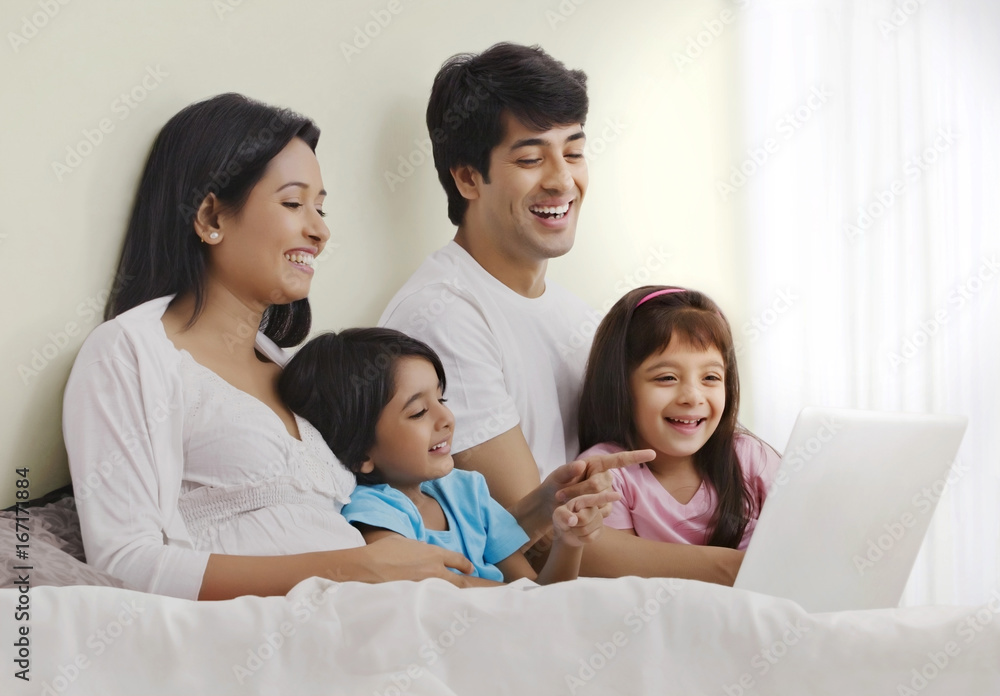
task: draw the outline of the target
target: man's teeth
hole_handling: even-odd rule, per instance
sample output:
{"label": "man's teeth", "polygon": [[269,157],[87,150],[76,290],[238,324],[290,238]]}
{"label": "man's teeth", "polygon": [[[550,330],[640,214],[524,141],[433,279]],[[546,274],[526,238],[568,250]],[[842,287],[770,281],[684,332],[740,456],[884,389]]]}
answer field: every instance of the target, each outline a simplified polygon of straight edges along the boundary
{"label": "man's teeth", "polygon": [[529,208],[533,213],[558,219],[564,216],[569,211],[570,203],[563,204],[565,205],[555,207],[543,206],[533,206]]}
{"label": "man's teeth", "polygon": [[304,253],[287,253],[283,256],[291,262],[303,265],[311,266],[313,265],[314,257],[312,254]]}

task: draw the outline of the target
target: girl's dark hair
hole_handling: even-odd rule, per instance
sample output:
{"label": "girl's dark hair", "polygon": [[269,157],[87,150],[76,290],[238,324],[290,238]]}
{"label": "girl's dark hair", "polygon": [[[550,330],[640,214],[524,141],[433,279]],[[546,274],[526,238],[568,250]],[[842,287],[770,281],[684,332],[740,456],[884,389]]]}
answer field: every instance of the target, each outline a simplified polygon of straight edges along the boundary
{"label": "girl's dark hair", "polygon": [[[223,207],[237,213],[245,204],[254,186],[263,176],[269,163],[294,137],[302,138],[314,151],[321,133],[312,121],[289,110],[273,107],[232,92],[189,105],[169,120],[156,137],[140,179],[117,270],[104,314],[105,321],[152,299],[166,295],[193,293],[195,301],[192,323],[203,309],[207,245],[202,244],[192,224],[199,208],[209,192],[215,194]],[[280,346],[298,345],[309,333],[311,314],[307,298],[287,304],[270,306],[263,314],[260,329]]]}
{"label": "girl's dark hair", "polygon": [[704,294],[691,289],[657,296],[636,307],[642,298],[667,286],[645,286],[628,292],[614,305],[598,327],[588,361],[579,414],[580,449],[586,449],[603,442],[613,442],[629,450],[637,448],[630,378],[635,369],[650,356],[666,348],[675,334],[699,350],[715,347],[722,355],[725,367],[725,405],[719,424],[704,446],[693,457],[698,473],[711,484],[717,494],[718,504],[710,529],[709,545],[737,548],[749,521],[758,514],[756,500],[744,477],[735,449],[736,433],[750,434],[737,424],[739,405],[739,382],[734,343],[729,325],[716,304]]}
{"label": "girl's dark hair", "polygon": [[435,77],[426,113],[426,120],[439,180],[447,194],[449,219],[457,226],[462,222],[468,203],[458,190],[451,173],[453,166],[470,165],[481,173],[485,182],[489,183],[490,152],[505,138],[502,117],[505,111],[533,130],[544,131],[554,127],[586,122],[589,105],[585,72],[570,69],[537,46],[526,46],[505,42],[496,44],[480,54],[458,54],[447,60]]}
{"label": "girl's dark hair", "polygon": [[355,328],[336,333],[321,334],[304,345],[286,365],[279,379],[279,392],[286,405],[317,428],[330,448],[345,467],[354,473],[359,483],[371,485],[385,482],[376,470],[368,475],[359,471],[375,444],[377,422],[383,410],[395,394],[395,371],[400,358],[415,357],[427,360],[434,368],[443,391],[446,385],[444,369],[438,356],[429,346],[398,331],[385,328]]}

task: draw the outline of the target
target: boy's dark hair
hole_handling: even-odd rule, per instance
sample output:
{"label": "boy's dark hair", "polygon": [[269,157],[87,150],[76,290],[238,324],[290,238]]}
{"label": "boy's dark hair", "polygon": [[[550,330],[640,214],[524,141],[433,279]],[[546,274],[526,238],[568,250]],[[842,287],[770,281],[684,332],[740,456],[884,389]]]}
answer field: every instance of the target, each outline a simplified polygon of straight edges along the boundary
{"label": "boy's dark hair", "polygon": [[748,486],[735,450],[736,434],[752,435],[738,424],[739,384],[735,347],[729,324],[714,301],[702,293],[691,290],[656,296],[638,306],[642,298],[666,286],[645,286],[626,293],[609,311],[597,329],[587,366],[579,414],[579,431],[581,451],[600,443],[612,442],[629,450],[637,448],[630,378],[634,370],[648,357],[666,348],[675,334],[699,350],[715,347],[722,356],[725,367],[725,405],[717,428],[705,444],[693,457],[696,470],[716,490],[718,505],[710,527],[709,545],[737,548],[750,519],[760,513],[753,492]]}
{"label": "boy's dark hair", "polygon": [[[168,121],[156,137],[141,176],[116,273],[104,314],[105,321],[145,302],[166,295],[192,293],[195,300],[193,323],[204,306],[207,248],[193,229],[196,212],[209,193],[213,193],[227,210],[239,212],[270,162],[296,136],[315,150],[321,132],[312,121],[292,111],[267,105],[239,94],[226,93],[187,106]],[[266,308],[259,329],[281,346],[297,345],[310,333],[311,314],[308,298]]]}
{"label": "boy's dark hair", "polygon": [[370,485],[384,483],[377,471],[367,474],[359,471],[375,444],[377,420],[395,393],[395,370],[400,358],[415,357],[427,360],[434,368],[443,391],[446,385],[444,369],[438,356],[429,346],[398,331],[385,328],[355,328],[336,333],[321,334],[304,345],[286,365],[279,379],[279,393],[287,406],[314,426],[343,465],[354,473],[359,483]]}
{"label": "boy's dark hair", "polygon": [[529,47],[510,43],[498,43],[480,54],[458,54],[446,61],[435,78],[426,114],[426,119],[439,179],[448,196],[448,216],[453,224],[460,225],[468,205],[452,178],[451,168],[464,165],[473,166],[489,184],[490,153],[505,137],[502,116],[505,111],[533,130],[544,131],[556,126],[585,123],[588,110],[585,73],[579,70],[570,70],[536,46]]}

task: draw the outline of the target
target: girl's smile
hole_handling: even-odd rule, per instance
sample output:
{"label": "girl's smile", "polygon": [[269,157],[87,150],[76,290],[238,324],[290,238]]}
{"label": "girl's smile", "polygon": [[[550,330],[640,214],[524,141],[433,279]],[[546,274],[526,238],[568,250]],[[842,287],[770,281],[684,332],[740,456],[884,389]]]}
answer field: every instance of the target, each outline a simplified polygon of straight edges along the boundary
{"label": "girl's smile", "polygon": [[676,335],[666,348],[651,355],[635,369],[630,380],[638,447],[650,447],[658,453],[651,466],[664,470],[671,467],[693,465],[693,454],[704,446],[719,425],[725,406],[725,368],[722,356],[717,348],[698,349]]}

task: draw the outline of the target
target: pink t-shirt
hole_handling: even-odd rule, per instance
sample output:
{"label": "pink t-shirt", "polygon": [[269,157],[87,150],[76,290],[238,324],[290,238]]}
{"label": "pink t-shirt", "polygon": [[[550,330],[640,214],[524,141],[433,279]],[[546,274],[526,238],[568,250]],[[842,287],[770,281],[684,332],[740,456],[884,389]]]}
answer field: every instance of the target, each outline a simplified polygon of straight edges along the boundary
{"label": "pink t-shirt", "polygon": [[[603,522],[608,526],[618,529],[633,529],[640,538],[667,542],[706,545],[709,537],[707,526],[712,520],[716,505],[716,494],[713,487],[704,479],[696,493],[687,504],[681,504],[666,490],[643,463],[612,471],[614,489],[622,494],[622,499],[614,503],[612,512]],[[754,495],[758,515],[781,460],[775,451],[755,438],[739,433],[735,439],[736,452],[745,476],[749,482]],[[582,453],[579,458],[595,454],[620,452],[624,449],[613,443],[600,443]],[[748,524],[738,548],[745,549],[756,525],[756,518],[752,518]]]}

